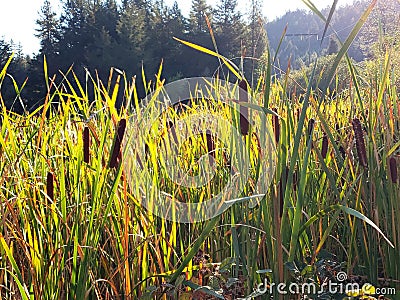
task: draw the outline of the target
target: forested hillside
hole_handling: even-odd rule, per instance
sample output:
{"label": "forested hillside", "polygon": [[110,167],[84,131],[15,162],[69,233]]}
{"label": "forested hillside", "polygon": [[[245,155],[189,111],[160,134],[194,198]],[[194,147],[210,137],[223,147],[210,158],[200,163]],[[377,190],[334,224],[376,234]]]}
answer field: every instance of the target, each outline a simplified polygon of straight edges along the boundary
{"label": "forested hillside", "polygon": [[[305,64],[309,64],[316,55],[329,55],[337,52],[340,47],[339,41],[344,42],[368,5],[372,1],[362,0],[356,0],[354,4],[338,7],[332,17],[331,25],[321,45],[321,40],[325,27],[325,23],[316,15],[310,11],[302,10],[292,11],[266,25],[271,49],[275,51],[279,48],[277,63],[283,68],[286,68],[290,59],[291,67],[296,69]],[[357,38],[348,51],[349,56],[357,62],[361,62],[374,56],[374,44],[379,41],[379,36],[385,36],[385,39],[398,39],[399,31],[400,2],[393,0],[384,1],[380,0],[377,4]],[[327,19],[330,8],[327,8],[321,11]],[[280,45],[280,42],[283,34],[284,36]]]}
{"label": "forested hillside", "polygon": [[[253,57],[260,57],[265,47],[265,34],[258,1],[253,1],[253,7],[248,8],[253,13],[248,17],[237,11],[237,0],[219,0],[212,9],[204,0],[193,0],[189,17],[184,17],[176,2],[172,7],[165,6],[162,1],[140,0],[126,0],[122,1],[108,0],[97,1],[81,0],[64,1],[61,16],[57,15],[48,0],[43,5],[37,23],[37,35],[41,42],[40,53],[31,58],[25,57],[21,52],[17,53],[9,70],[20,86],[25,78],[29,77],[20,99],[14,93],[14,87],[9,92],[3,86],[3,97],[10,107],[13,102],[15,107],[21,106],[20,100],[24,101],[28,108],[41,101],[45,95],[43,69],[43,59],[46,55],[49,75],[57,74],[56,81],[63,80],[59,70],[66,74],[71,65],[80,78],[85,78],[85,70],[89,70],[94,77],[98,74],[101,79],[107,79],[111,66],[125,71],[128,77],[136,75],[141,78],[142,67],[149,78],[153,78],[162,61],[163,67],[163,76],[169,80],[190,76],[211,76],[218,69],[218,61],[212,57],[197,52],[184,46],[172,38],[176,37],[213,49],[215,48],[210,32],[212,30],[219,52],[239,64],[242,54]],[[0,45],[2,66],[14,49],[9,43],[2,41]],[[254,66],[248,64],[249,71]],[[8,78],[8,84],[13,80]]]}
{"label": "forested hillside", "polygon": [[[244,12],[237,10],[237,0],[218,0],[214,7],[210,7],[205,0],[192,0],[190,16],[184,17],[177,3],[171,7],[165,6],[162,1],[146,0],[126,0],[122,1],[110,0],[93,1],[85,0],[62,0],[63,5],[61,15],[56,14],[50,2],[45,0],[37,21],[37,36],[40,40],[41,46],[39,53],[31,57],[25,56],[20,48],[0,39],[0,69],[14,51],[14,59],[8,70],[9,74],[2,87],[2,97],[8,107],[21,112],[37,107],[43,100],[46,94],[44,68],[44,57],[46,57],[49,78],[54,76],[55,83],[60,83],[65,76],[72,76],[69,71],[71,66],[79,79],[84,81],[89,72],[94,78],[108,79],[110,68],[114,67],[125,72],[129,78],[136,75],[140,93],[144,93],[141,82],[143,69],[148,78],[153,78],[162,63],[162,76],[168,81],[184,77],[199,76],[211,76],[220,70],[218,59],[199,52],[185,46],[173,39],[175,37],[216,50],[243,68],[245,74],[249,79],[259,67],[268,44],[273,55],[277,53],[274,71],[285,70],[290,63],[292,69],[298,69],[309,64],[315,56],[334,54],[340,46],[339,41],[344,41],[368,4],[367,0],[359,0],[353,5],[338,8],[335,12],[325,38],[321,44],[324,22],[317,16],[306,10],[299,10],[287,13],[283,16],[266,24],[260,12],[261,0],[249,2],[248,10]],[[381,0],[377,5],[349,52],[349,56],[357,62],[374,57],[382,51],[376,47],[381,31],[387,42],[392,43],[398,37],[400,3],[395,0],[385,1]],[[322,11],[326,18],[329,13],[329,7]],[[14,85],[22,87],[16,95]]]}

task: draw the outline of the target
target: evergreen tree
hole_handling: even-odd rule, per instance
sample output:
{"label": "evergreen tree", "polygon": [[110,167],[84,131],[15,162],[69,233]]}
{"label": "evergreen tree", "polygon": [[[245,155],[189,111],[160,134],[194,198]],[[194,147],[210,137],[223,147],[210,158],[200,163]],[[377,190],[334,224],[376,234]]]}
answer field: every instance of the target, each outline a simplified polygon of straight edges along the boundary
{"label": "evergreen tree", "polygon": [[249,45],[250,55],[255,58],[260,58],[264,52],[267,42],[266,32],[264,27],[266,22],[263,17],[261,12],[260,7],[262,7],[262,0],[251,0],[251,14],[249,27],[250,35]]}
{"label": "evergreen tree", "polygon": [[63,12],[61,16],[61,34],[59,46],[60,52],[60,60],[59,67],[64,70],[74,63],[76,71],[84,66],[87,66],[86,54],[89,50],[87,46],[93,42],[93,33],[88,26],[89,10],[89,0],[64,0]]}
{"label": "evergreen tree", "polygon": [[170,32],[172,34],[179,37],[187,31],[188,27],[188,21],[182,14],[177,2],[175,1],[172,7],[168,9],[168,16],[167,21]]}
{"label": "evergreen tree", "polygon": [[40,27],[36,29],[37,33],[35,36],[39,38],[41,47],[40,49],[40,53],[49,56],[47,57],[54,56],[58,53],[59,31],[59,22],[49,0],[45,0],[40,12],[40,17],[35,23]]}
{"label": "evergreen tree", "polygon": [[123,3],[119,21],[118,21],[116,29],[118,33],[118,40],[121,52],[119,58],[119,62],[125,69],[129,69],[133,71],[138,71],[144,56],[147,36],[146,35],[145,26],[146,28],[145,19],[146,13],[144,9],[137,6],[136,1],[128,0]]}
{"label": "evergreen tree", "polygon": [[118,38],[117,25],[119,18],[118,6],[115,0],[104,0],[89,12],[89,19],[88,26],[93,35],[92,43],[87,46],[91,50],[86,52],[86,60],[90,69],[96,69],[100,75],[101,78],[105,79],[108,75],[111,67],[115,66],[118,61],[118,49],[121,45],[118,44]]}
{"label": "evergreen tree", "polygon": [[237,7],[237,0],[219,0],[217,7],[214,11],[214,23],[216,31],[218,48],[222,54],[231,58],[240,56],[241,50],[241,45],[244,37],[245,29],[245,25],[243,21],[240,13],[236,11]]}
{"label": "evergreen tree", "polygon": [[38,54],[32,60],[28,73],[30,78],[27,85],[27,90],[29,91],[31,103],[39,99],[44,97],[47,91],[46,90],[43,67],[44,59],[45,55],[48,68],[48,72],[51,77],[56,73],[59,68],[60,61],[59,54],[60,30],[59,21],[56,14],[53,9],[49,0],[45,0],[43,5],[40,10],[39,17],[36,21],[37,27],[35,36],[39,38],[41,47]]}
{"label": "evergreen tree", "polygon": [[7,61],[11,55],[12,54],[12,50],[11,45],[4,40],[0,38],[0,70],[2,69]]}
{"label": "evergreen tree", "polygon": [[249,80],[251,75],[251,82],[254,83],[254,79],[258,77],[257,73],[258,65],[257,60],[261,58],[265,51],[267,44],[267,37],[265,27],[266,22],[262,15],[260,8],[262,7],[262,0],[251,0],[251,9],[250,20],[247,31],[246,56],[252,57],[252,60],[244,65],[245,74]]}
{"label": "evergreen tree", "polygon": [[190,13],[190,28],[192,33],[197,34],[201,34],[208,33],[209,31],[206,21],[206,16],[205,18],[206,15],[211,22],[211,10],[210,6],[208,6],[205,0],[192,0],[192,3]]}
{"label": "evergreen tree", "polygon": [[11,42],[7,42],[0,38],[0,71],[3,68],[11,56],[13,52],[15,53],[14,57],[11,63],[7,69],[7,73],[11,76],[6,76],[3,81],[0,87],[1,98],[7,108],[17,112],[21,114],[24,113],[26,104],[23,98],[26,93],[24,89],[22,94],[17,94],[17,93],[14,87],[14,81],[20,87],[25,79],[26,79],[27,69],[29,61],[29,57],[25,57],[22,52],[22,48],[20,44],[14,45],[12,41]]}
{"label": "evergreen tree", "polygon": [[157,1],[153,7],[153,12],[151,22],[151,37],[148,41],[147,49],[152,50],[147,52],[151,56],[146,60],[152,61],[153,67],[150,71],[155,72],[156,63],[163,61],[164,66],[163,68],[165,77],[180,78],[184,67],[184,63],[181,58],[183,46],[172,38],[175,37],[183,38],[185,34],[186,22],[176,2],[174,4],[171,9],[165,6],[162,1]]}
{"label": "evergreen tree", "polygon": [[[210,49],[214,48],[207,23],[206,18],[212,23],[212,12],[210,6],[207,5],[205,0],[192,0],[192,3],[190,12],[188,32],[188,40],[194,43]],[[188,67],[185,73],[186,76],[210,76],[218,67],[218,63],[215,58],[192,49],[184,47],[183,60]]]}

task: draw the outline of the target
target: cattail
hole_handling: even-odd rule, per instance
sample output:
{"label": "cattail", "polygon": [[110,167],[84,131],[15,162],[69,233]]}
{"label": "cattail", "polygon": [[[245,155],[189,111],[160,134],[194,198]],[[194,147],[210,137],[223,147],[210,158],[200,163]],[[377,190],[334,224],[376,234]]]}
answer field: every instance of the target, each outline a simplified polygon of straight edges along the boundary
{"label": "cattail", "polygon": [[49,198],[53,201],[54,199],[54,175],[50,172],[48,172],[47,176],[46,187],[46,191]]}
{"label": "cattail", "polygon": [[[249,131],[248,110],[248,108],[241,105],[240,108],[240,122],[241,134],[244,135],[248,135]],[[239,84],[239,104],[243,103],[247,103],[249,102],[247,88],[247,84],[245,80],[241,80]]]}
{"label": "cattail", "polygon": [[177,143],[178,145],[178,138],[175,130],[175,126],[173,122],[170,119],[168,122],[167,120],[166,126],[167,124],[168,133],[169,131],[172,135],[173,139],[176,145]]}
{"label": "cattail", "polygon": [[[279,143],[280,135],[280,128],[279,117],[277,115],[273,115],[273,128],[274,130],[275,140],[277,144]],[[271,109],[276,113],[277,113],[277,109],[275,108]]]}
{"label": "cattail", "polygon": [[299,120],[301,115],[301,108],[297,108],[296,113],[298,121]]}
{"label": "cattail", "polygon": [[389,161],[389,165],[391,178],[392,182],[396,184],[398,180],[398,176],[397,165],[396,159],[393,157],[391,157]]}
{"label": "cattail", "polygon": [[210,130],[207,130],[206,135],[205,133],[207,145],[207,151],[214,159],[215,157],[215,146],[214,139],[212,135]]}
{"label": "cattail", "polygon": [[90,160],[89,152],[90,148],[90,134],[89,129],[86,125],[83,131],[83,150],[84,162],[88,164],[89,164]]}
{"label": "cattail", "polygon": [[322,154],[323,159],[326,159],[327,154],[328,150],[328,137],[325,133],[322,140],[321,156]]}
{"label": "cattail", "polygon": [[174,127],[174,125],[173,121],[169,120],[166,122],[166,125],[168,130]]}
{"label": "cattail", "polygon": [[342,145],[340,145],[339,148],[339,152],[340,152],[343,159],[345,159],[346,155],[346,152]]}
{"label": "cattail", "polygon": [[121,119],[118,125],[117,129],[117,133],[115,137],[114,145],[109,164],[110,169],[111,168],[116,168],[120,159],[117,158],[121,158],[120,154],[121,152],[121,148],[122,142],[126,127],[126,119]]}
{"label": "cattail", "polygon": [[315,120],[312,118],[311,118],[308,123],[308,129],[307,133],[308,131],[307,138],[307,145],[308,143],[312,137],[313,129],[314,131]]}
{"label": "cattail", "polygon": [[150,148],[148,144],[146,142],[144,147],[145,153],[145,159],[148,160],[150,156]]}
{"label": "cattail", "polygon": [[365,148],[364,136],[360,120],[358,118],[354,118],[352,123],[355,136],[357,152],[359,158],[359,162],[361,166],[366,167],[368,166],[367,161],[366,146]]}
{"label": "cattail", "polygon": [[336,131],[339,133],[340,133],[340,127],[338,123],[336,123],[335,126]]}

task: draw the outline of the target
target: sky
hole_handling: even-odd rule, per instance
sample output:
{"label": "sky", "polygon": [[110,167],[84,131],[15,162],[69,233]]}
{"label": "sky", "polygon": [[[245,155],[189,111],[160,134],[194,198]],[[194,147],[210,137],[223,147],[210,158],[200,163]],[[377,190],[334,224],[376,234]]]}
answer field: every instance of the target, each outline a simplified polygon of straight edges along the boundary
{"label": "sky", "polygon": [[[35,21],[39,17],[39,12],[44,0],[0,0],[0,38],[4,39],[9,42],[11,39],[14,44],[21,45],[24,53],[29,54],[37,53],[40,46],[39,41],[35,36],[35,28],[37,28]],[[261,0],[263,3],[262,11],[267,20],[273,20],[278,17],[284,15],[287,11],[299,9],[308,9],[306,5],[300,0]],[[191,0],[177,0],[179,6],[186,17],[189,13],[191,4]],[[333,0],[314,0],[313,2],[320,10],[332,4]],[[238,8],[242,13],[247,13],[250,0],[238,0]],[[55,10],[60,11],[60,0],[50,0]],[[354,2],[352,0],[339,0],[339,6]],[[166,5],[172,5],[175,0],[164,0]],[[216,0],[206,0],[212,6],[219,1]]]}

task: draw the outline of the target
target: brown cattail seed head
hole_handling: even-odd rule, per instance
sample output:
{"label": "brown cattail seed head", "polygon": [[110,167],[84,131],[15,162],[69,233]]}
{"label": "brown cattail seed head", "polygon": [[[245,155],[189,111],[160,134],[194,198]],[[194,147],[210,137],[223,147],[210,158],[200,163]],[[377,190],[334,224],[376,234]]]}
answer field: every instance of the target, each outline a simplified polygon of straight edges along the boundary
{"label": "brown cattail seed head", "polygon": [[[240,122],[241,134],[244,135],[248,135],[249,132],[248,109],[247,107],[241,105],[240,108]],[[249,101],[247,88],[247,84],[245,80],[241,80],[239,84],[239,103],[248,103]]]}
{"label": "brown cattail seed head", "polygon": [[346,155],[346,152],[344,148],[342,148],[344,147],[340,145],[339,147],[339,151],[343,159],[345,159]]}
{"label": "brown cattail seed head", "polygon": [[208,154],[215,158],[215,147],[214,138],[210,130],[207,130],[206,134],[205,135],[206,139],[207,147]]}
{"label": "brown cattail seed head", "polygon": [[394,183],[397,183],[398,179],[397,163],[395,158],[393,157],[391,157],[389,161],[389,165],[391,181]]}
{"label": "brown cattail seed head", "polygon": [[314,129],[315,121],[313,118],[311,118],[308,123],[308,127],[307,142],[308,143],[312,136],[312,133]]}
{"label": "brown cattail seed head", "polygon": [[121,149],[122,142],[126,127],[126,119],[121,119],[119,123],[118,122],[117,132],[115,137],[114,146],[111,156],[109,165],[111,169],[117,167],[118,163],[118,158],[120,157]]}
{"label": "brown cattail seed head", "polygon": [[83,131],[83,150],[84,162],[88,164],[89,164],[90,160],[89,149],[90,151],[90,134],[89,129],[86,125]]}
{"label": "brown cattail seed head", "polygon": [[327,154],[328,150],[328,137],[325,133],[322,140],[321,156],[322,154],[323,159],[326,159]]}
{"label": "brown cattail seed head", "polygon": [[[280,128],[279,117],[277,115],[273,115],[273,126],[275,138],[276,143],[279,143],[280,135]],[[277,113],[277,109],[275,108],[273,108],[273,110],[276,114]]]}
{"label": "brown cattail seed head", "polygon": [[46,190],[47,194],[49,198],[53,201],[54,199],[54,175],[50,172],[47,173]]}
{"label": "brown cattail seed head", "polygon": [[150,148],[148,144],[146,142],[144,146],[145,156],[146,160],[148,160],[150,156]]}
{"label": "brown cattail seed head", "polygon": [[171,137],[171,134],[174,141],[176,145],[177,143],[178,145],[178,138],[176,132],[174,123],[170,120],[169,121],[168,120],[166,124],[167,126],[168,132]]}
{"label": "brown cattail seed head", "polygon": [[359,162],[361,166],[366,167],[368,166],[367,159],[366,149],[364,139],[364,135],[361,124],[360,120],[358,118],[354,118],[352,123],[355,136],[357,152],[359,158]]}

